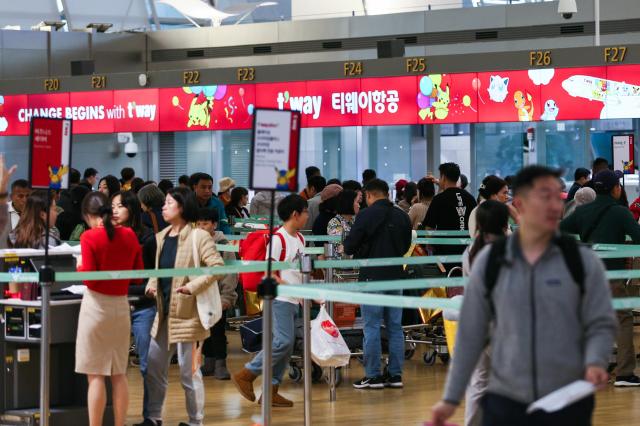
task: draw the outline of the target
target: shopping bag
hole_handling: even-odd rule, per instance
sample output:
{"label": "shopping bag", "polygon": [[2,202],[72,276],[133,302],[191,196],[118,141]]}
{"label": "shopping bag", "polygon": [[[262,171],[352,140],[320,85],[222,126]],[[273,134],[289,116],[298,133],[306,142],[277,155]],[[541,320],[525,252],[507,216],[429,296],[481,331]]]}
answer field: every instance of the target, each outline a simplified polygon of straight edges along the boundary
{"label": "shopping bag", "polygon": [[340,367],[348,364],[351,354],[348,347],[334,322],[328,314],[323,305],[316,318],[311,323],[311,348],[312,358],[315,363],[322,367]]}

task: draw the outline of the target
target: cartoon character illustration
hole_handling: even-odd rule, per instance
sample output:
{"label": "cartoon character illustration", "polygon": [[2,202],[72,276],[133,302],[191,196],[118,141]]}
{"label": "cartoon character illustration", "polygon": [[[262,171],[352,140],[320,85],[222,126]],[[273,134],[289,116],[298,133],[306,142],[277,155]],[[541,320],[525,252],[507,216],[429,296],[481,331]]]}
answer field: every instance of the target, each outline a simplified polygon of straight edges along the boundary
{"label": "cartoon character illustration", "polygon": [[1,94],[0,97],[0,133],[6,131],[8,127],[8,123],[7,119],[3,116],[4,105],[5,101],[3,96]]}
{"label": "cartoon character illustration", "polygon": [[55,189],[53,190],[61,189],[62,182],[63,176],[67,174],[69,170],[68,166],[48,166],[50,185],[49,184],[50,189]]}
{"label": "cartoon character illustration", "polygon": [[634,168],[633,163],[633,161],[622,161],[623,165],[623,172],[624,174],[633,173]]}
{"label": "cartoon character illustration", "polygon": [[447,117],[449,113],[450,95],[450,88],[448,84],[445,91],[441,89],[440,84],[436,88],[437,92],[437,96],[436,101],[432,103],[431,107],[428,109],[427,116],[431,119],[435,118],[438,119],[443,120]]}
{"label": "cartoon character illustration", "polygon": [[514,95],[514,105],[518,112],[518,116],[520,122],[533,121],[534,107],[532,100],[532,96],[528,93],[526,95],[526,100],[522,91],[516,91]]}
{"label": "cartoon character illustration", "polygon": [[211,115],[211,111],[213,108],[213,101],[202,99],[202,95],[194,97],[191,103],[189,111],[189,122],[187,123],[187,127],[191,127],[195,125],[209,127],[210,123]]}
{"label": "cartoon character illustration", "polygon": [[491,100],[495,102],[502,103],[506,98],[508,94],[508,90],[509,78],[503,78],[498,75],[495,76],[491,75],[490,78],[490,85],[487,90],[489,94]]}
{"label": "cartoon character illustration", "polygon": [[550,99],[545,102],[545,106],[544,113],[540,116],[541,120],[547,121],[551,121],[555,120],[558,115],[559,111],[559,109],[553,99]]}
{"label": "cartoon character illustration", "polygon": [[592,101],[602,102],[604,106],[600,114],[600,119],[623,118],[632,118],[637,117],[640,112],[640,86],[628,84],[623,82],[608,80],[597,77],[582,75],[575,75],[568,78],[561,83],[563,88],[570,96],[582,98]]}
{"label": "cartoon character illustration", "polygon": [[277,181],[276,190],[289,191],[289,181],[295,174],[295,168],[290,170],[280,170],[276,168],[275,169],[277,176]]}
{"label": "cartoon character illustration", "polygon": [[548,85],[555,74],[555,70],[552,68],[547,69],[536,69],[528,70],[528,75],[531,81],[537,86],[542,85]]}

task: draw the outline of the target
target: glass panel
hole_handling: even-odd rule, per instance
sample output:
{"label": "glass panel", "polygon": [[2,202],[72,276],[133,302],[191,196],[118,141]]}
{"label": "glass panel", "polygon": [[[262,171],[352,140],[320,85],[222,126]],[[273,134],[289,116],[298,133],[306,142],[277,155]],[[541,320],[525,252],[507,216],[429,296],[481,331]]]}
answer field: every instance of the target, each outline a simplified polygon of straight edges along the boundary
{"label": "glass panel", "polygon": [[585,151],[586,127],[588,122],[584,121],[565,121],[561,122],[544,122],[538,123],[538,130],[544,129],[544,133],[546,152],[545,164],[551,167],[559,168],[564,171],[563,179],[568,182],[573,182],[575,169],[579,167],[589,167],[590,159],[586,157]]}
{"label": "glass panel", "polygon": [[528,126],[526,123],[484,123],[475,125],[475,134],[476,168],[474,180],[475,183],[481,182],[484,177],[488,175],[495,175],[504,177],[515,174],[523,165],[523,142],[525,138],[525,133]]}

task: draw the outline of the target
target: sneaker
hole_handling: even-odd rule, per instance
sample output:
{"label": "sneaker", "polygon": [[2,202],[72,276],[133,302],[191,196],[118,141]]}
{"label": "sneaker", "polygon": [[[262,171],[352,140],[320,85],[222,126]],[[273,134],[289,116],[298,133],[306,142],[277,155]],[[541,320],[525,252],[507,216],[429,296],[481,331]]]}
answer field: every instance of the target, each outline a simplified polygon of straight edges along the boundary
{"label": "sneaker", "polygon": [[147,418],[146,417],[142,423],[134,424],[134,426],[162,426],[162,421],[160,420],[154,420]]}
{"label": "sneaker", "polygon": [[368,389],[366,388],[375,389],[384,389],[385,385],[385,381],[381,376],[371,378],[365,377],[362,379],[353,383],[353,387],[357,389]]}
{"label": "sneaker", "polygon": [[634,375],[629,375],[631,376],[616,376],[616,378],[614,384],[615,387],[639,387],[640,385],[640,379],[638,376]]}
{"label": "sneaker", "polygon": [[215,360],[214,363],[214,377],[218,380],[230,380],[230,374],[227,368],[226,364],[226,360],[222,359],[220,360]]}
{"label": "sneaker", "polygon": [[384,383],[385,387],[396,388],[403,388],[402,376],[398,375],[394,376],[389,376],[385,378],[385,382]]}

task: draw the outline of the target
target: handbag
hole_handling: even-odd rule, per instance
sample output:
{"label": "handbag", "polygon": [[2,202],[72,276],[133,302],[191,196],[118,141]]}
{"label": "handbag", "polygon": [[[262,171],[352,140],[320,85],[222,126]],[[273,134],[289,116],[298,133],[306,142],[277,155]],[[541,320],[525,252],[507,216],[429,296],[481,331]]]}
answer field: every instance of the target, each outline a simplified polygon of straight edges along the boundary
{"label": "handbag", "polygon": [[311,321],[311,352],[313,361],[321,367],[341,367],[348,364],[351,356],[351,352],[334,321],[328,314],[323,305],[315,319]]}
{"label": "handbag", "polygon": [[[222,304],[217,281],[205,289],[205,290],[196,295],[197,308],[199,317],[202,325],[207,330],[213,327],[222,317]],[[199,230],[194,229],[192,232],[192,251],[194,263],[194,267],[200,267],[201,264],[196,241]]]}

